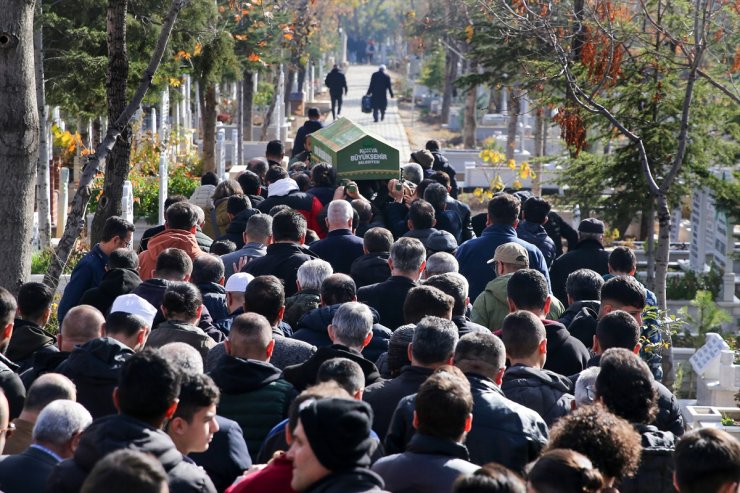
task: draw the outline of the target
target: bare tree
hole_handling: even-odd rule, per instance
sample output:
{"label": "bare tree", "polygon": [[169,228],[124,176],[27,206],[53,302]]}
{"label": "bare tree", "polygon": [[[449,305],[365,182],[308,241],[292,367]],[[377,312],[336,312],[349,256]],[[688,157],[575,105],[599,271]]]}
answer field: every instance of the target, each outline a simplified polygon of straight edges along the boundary
{"label": "bare tree", "polygon": [[31,263],[31,241],[34,187],[39,149],[39,121],[37,104],[34,62],[34,37],[33,32],[34,0],[7,0],[0,9],[0,173],[0,225],[4,238],[0,245],[0,285],[14,292],[25,282]]}

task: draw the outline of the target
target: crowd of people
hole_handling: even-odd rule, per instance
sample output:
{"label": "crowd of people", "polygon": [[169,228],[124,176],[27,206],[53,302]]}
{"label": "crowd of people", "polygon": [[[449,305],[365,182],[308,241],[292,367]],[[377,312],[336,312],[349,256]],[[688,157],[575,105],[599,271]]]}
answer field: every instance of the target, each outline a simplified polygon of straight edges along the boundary
{"label": "crowd of people", "polygon": [[677,400],[662,380],[660,326],[642,317],[655,298],[635,277],[637,262],[629,248],[603,249],[604,223],[588,217],[573,232],[542,197],[503,193],[493,196],[481,218],[458,200],[454,174],[435,141],[413,154],[400,179],[383,182],[338,182],[332,165],[287,166],[281,142],[273,141],[239,178],[221,181],[207,172],[192,197],[168,197],[165,224],[145,230],[137,252],[131,249],[134,225],[119,217],[108,218],[101,239],[75,267],[58,306],[59,333],[47,330],[55,295],[45,284],[26,282],[15,295],[0,287],[0,451],[0,490],[6,493],[124,492],[411,493],[737,492],[740,484],[740,446],[729,434],[713,429],[686,430]]}

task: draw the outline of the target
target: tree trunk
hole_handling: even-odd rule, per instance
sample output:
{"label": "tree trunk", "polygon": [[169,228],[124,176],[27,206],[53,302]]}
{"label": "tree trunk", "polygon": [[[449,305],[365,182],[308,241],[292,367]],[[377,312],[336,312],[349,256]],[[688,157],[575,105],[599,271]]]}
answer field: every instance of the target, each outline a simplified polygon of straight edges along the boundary
{"label": "tree trunk", "polygon": [[244,118],[243,120],[245,140],[249,141],[253,141],[254,135],[253,137],[252,126],[254,114],[254,78],[255,74],[253,72],[245,70],[243,75],[243,89],[244,87],[243,95],[244,101],[243,106]]}
{"label": "tree trunk", "polygon": [[441,121],[443,124],[449,122],[449,117],[454,87],[454,82],[457,78],[458,56],[453,50],[448,49],[446,55],[446,72],[441,109]]}
{"label": "tree trunk", "polygon": [[235,143],[236,147],[237,162],[231,164],[241,166],[244,164],[243,154],[244,144],[244,129],[243,120],[244,116],[243,109],[243,81],[236,82],[237,92],[236,104],[237,106],[237,121],[236,125],[237,131],[237,142]]}
{"label": "tree trunk", "polygon": [[[143,100],[161,61],[178,14],[182,7],[186,4],[187,0],[174,0],[161,26],[159,37],[150,61],[141,79],[134,96],[124,110],[109,127],[105,138],[84,166],[79,185],[72,202],[72,208],[67,220],[65,228],[43,282],[53,289],[57,288],[60,276],[84,224],[83,218],[91,195],[91,184],[101,165],[105,160],[121,134],[125,129]],[[17,249],[13,254],[17,257],[21,251],[21,258],[25,258],[20,248],[12,242],[31,228],[27,228],[16,235],[9,238],[2,246],[14,245]],[[0,226],[6,226],[1,222],[12,216],[9,212],[0,216]],[[0,9],[0,33],[4,26],[2,14],[7,10]],[[0,98],[0,115],[4,115],[2,109],[5,100],[11,98]],[[0,283],[5,280],[1,276],[7,273],[7,269],[0,269]],[[0,89],[4,89],[2,71],[0,66]],[[10,180],[0,180],[0,191],[5,191],[1,188]],[[20,169],[21,160],[16,160],[14,170]],[[0,116],[0,134],[3,134],[3,122]],[[26,196],[16,187],[13,193]],[[1,148],[0,150],[0,166],[4,163]],[[16,230],[8,227],[4,230],[11,234]],[[4,205],[1,198],[7,195],[0,194],[0,208]],[[13,207],[19,208],[16,200]],[[12,212],[13,208],[9,207],[5,209]],[[30,88],[34,84],[25,84]],[[26,241],[21,245],[26,245],[30,242]],[[8,9],[10,13],[16,9]],[[12,176],[9,172],[4,176]],[[38,126],[34,131],[38,133]]]}
{"label": "tree trunk", "polygon": [[518,132],[518,118],[521,111],[521,90],[514,86],[510,86],[507,92],[508,98],[507,109],[508,107],[508,113],[507,143],[505,153],[507,161],[514,158],[514,152],[516,148],[516,140]]}
{"label": "tree trunk", "polygon": [[544,139],[544,129],[545,125],[544,116],[545,112],[544,108],[540,107],[535,110],[534,148],[534,159],[532,163],[532,170],[534,174],[532,181],[532,193],[536,196],[542,196],[541,186],[542,160],[538,159],[545,155],[545,150],[543,149]]}
{"label": "tree trunk", "polygon": [[[463,144],[465,148],[471,149],[475,148],[476,144],[477,117],[476,113],[477,91],[477,85],[469,87],[466,97],[465,112],[463,132]],[[470,67],[470,73],[477,73],[477,64],[473,62]]]}
{"label": "tree trunk", "polygon": [[36,84],[36,94],[40,128],[39,151],[39,157],[37,167],[36,207],[38,218],[39,244],[42,249],[47,249],[51,246],[50,185],[50,172],[49,165],[50,161],[48,141],[49,133],[46,109],[45,90],[43,66],[43,39],[41,22],[42,16],[42,1],[38,0],[36,12],[38,23],[34,33],[35,70]]}
{"label": "tree trunk", "polygon": [[201,86],[199,95],[202,111],[203,158],[203,173],[210,171],[215,172],[216,168],[215,161],[215,149],[217,113],[217,102],[216,89],[215,85],[209,85],[206,87]]}
{"label": "tree trunk", "polygon": [[[126,20],[128,0],[109,0],[107,16],[108,56],[107,90],[108,110],[108,119],[113,122],[123,111],[127,104],[126,92],[128,81],[129,64],[126,41]],[[128,176],[131,145],[131,127],[127,124],[123,129],[106,163],[103,194],[93,220],[92,229],[91,246],[100,241],[105,223],[109,217],[122,215],[122,203],[123,185]]]}
{"label": "tree trunk", "polygon": [[260,140],[264,142],[267,138],[268,131],[279,95],[279,77],[276,77],[275,79],[273,96],[264,117],[262,126]]}
{"label": "tree trunk", "polygon": [[492,85],[489,89],[489,98],[487,110],[488,114],[494,113],[498,113],[498,90]]}
{"label": "tree trunk", "polygon": [[15,293],[30,273],[32,224],[34,189],[39,151],[39,116],[36,102],[33,33],[34,2],[27,0],[7,0],[0,12],[0,95],[0,175],[0,229],[3,233],[3,240],[0,244],[0,285]]}
{"label": "tree trunk", "polygon": [[667,196],[663,193],[659,193],[656,199],[656,210],[659,228],[658,233],[658,242],[655,254],[655,286],[654,290],[658,301],[658,307],[662,310],[666,310],[666,281],[670,251],[671,214],[668,205]]}

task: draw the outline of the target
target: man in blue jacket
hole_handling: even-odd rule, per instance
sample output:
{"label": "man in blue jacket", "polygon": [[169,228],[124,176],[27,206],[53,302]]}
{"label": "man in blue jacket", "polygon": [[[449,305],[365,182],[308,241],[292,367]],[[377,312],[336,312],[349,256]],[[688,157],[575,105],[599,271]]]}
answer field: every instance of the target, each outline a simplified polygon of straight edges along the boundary
{"label": "man in blue jacket", "polygon": [[460,273],[466,277],[470,284],[469,298],[474,301],[480,293],[484,291],[487,283],[496,277],[495,271],[488,263],[496,249],[499,245],[510,242],[514,242],[523,246],[528,252],[530,268],[534,269],[542,273],[550,286],[550,281],[547,266],[542,252],[535,246],[517,237],[516,230],[521,205],[519,200],[511,194],[501,193],[489,200],[486,227],[480,237],[465,241],[457,250],[456,257],[460,265]]}
{"label": "man in blue jacket", "polygon": [[108,261],[108,257],[113,250],[120,248],[130,248],[135,228],[133,224],[123,218],[116,216],[112,216],[106,220],[101,239],[76,265],[66,286],[58,308],[58,319],[61,324],[66,313],[73,307],[77,305],[85,291],[99,285],[105,272],[105,267]]}

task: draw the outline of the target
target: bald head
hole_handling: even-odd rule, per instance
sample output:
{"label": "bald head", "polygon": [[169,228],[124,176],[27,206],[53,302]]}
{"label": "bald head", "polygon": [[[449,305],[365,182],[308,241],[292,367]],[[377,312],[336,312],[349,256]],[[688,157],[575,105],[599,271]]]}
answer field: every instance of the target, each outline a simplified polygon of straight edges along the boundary
{"label": "bald head", "polygon": [[272,328],[270,324],[264,316],[254,313],[246,313],[236,317],[232,324],[227,343],[227,351],[231,356],[244,359],[252,359],[262,361],[269,361],[274,343],[272,336]]}
{"label": "bald head", "polygon": [[97,338],[102,337],[105,320],[101,312],[95,308],[89,305],[80,305],[71,309],[64,318],[58,339],[59,349],[64,352],[71,352],[77,346]]}
{"label": "bald head", "polygon": [[345,200],[333,200],[329,205],[327,211],[327,222],[330,231],[340,229],[351,229],[352,225],[351,223],[353,215],[353,210],[351,204]]}
{"label": "bald head", "polygon": [[23,411],[32,413],[37,415],[43,408],[53,401],[61,399],[76,401],[76,389],[75,385],[70,379],[63,375],[56,373],[47,373],[37,378],[30,387],[25,401]]}

